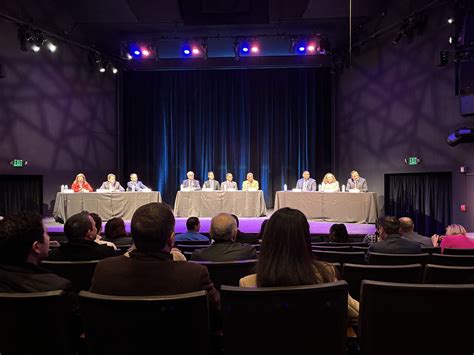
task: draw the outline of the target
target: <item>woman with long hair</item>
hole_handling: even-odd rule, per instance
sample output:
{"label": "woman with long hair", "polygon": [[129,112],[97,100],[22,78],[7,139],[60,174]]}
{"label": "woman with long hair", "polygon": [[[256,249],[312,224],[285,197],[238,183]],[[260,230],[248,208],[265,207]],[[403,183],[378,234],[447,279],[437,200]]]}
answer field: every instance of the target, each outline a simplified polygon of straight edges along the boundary
{"label": "woman with long hair", "polygon": [[92,192],[93,190],[89,183],[88,183],[84,174],[82,173],[78,173],[80,174],[77,174],[75,179],[71,187],[72,188],[74,192]]}

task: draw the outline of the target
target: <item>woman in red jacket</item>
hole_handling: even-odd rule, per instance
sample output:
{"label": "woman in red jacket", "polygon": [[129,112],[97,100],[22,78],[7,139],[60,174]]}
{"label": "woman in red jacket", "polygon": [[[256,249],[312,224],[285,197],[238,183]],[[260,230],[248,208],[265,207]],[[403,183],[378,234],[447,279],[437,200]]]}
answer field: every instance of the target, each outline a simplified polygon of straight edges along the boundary
{"label": "woman in red jacket", "polygon": [[93,190],[91,186],[87,183],[86,178],[84,174],[81,173],[76,176],[75,180],[72,184],[72,188],[74,191],[75,192],[92,192]]}

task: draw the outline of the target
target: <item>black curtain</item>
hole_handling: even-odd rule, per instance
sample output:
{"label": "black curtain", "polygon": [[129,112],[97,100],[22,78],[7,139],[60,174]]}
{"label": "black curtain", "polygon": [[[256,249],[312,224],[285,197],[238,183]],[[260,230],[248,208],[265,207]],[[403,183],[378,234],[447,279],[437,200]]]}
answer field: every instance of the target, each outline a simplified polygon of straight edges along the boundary
{"label": "black curtain", "polygon": [[43,206],[43,177],[40,175],[0,175],[0,215],[4,216],[11,213],[16,213],[22,211],[35,211],[42,214]]}
{"label": "black curtain", "polygon": [[434,234],[444,234],[445,227],[451,223],[451,211],[452,179],[451,172],[437,172],[435,173],[390,174],[385,174],[385,209],[386,215],[391,215],[399,217],[406,216],[412,218],[415,224],[415,228],[418,233],[426,236],[430,236]]}
{"label": "black curtain", "polygon": [[226,172],[232,172],[240,188],[247,172],[253,172],[263,191],[268,206],[272,208],[275,191],[282,190],[284,183],[293,188],[303,170],[309,170],[314,178],[320,181],[325,173],[331,170],[331,75],[328,68],[259,69],[131,72],[124,73],[123,92],[123,179],[127,178],[129,173],[136,171],[143,182],[162,192],[164,202],[173,204],[176,192],[187,171],[195,171],[195,178],[202,182],[207,179],[207,172],[213,170],[217,180],[224,181]]}

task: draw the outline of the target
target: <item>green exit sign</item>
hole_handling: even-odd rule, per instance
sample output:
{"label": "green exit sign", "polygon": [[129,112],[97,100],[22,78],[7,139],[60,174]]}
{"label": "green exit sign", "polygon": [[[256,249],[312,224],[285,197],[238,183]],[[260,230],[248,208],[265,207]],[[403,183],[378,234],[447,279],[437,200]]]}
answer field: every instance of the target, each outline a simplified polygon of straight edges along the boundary
{"label": "green exit sign", "polygon": [[28,162],[26,160],[18,159],[14,159],[10,161],[10,165],[14,168],[22,168],[26,166]]}
{"label": "green exit sign", "polygon": [[420,159],[417,157],[409,157],[405,159],[405,162],[409,165],[419,165],[417,164],[421,163],[421,159]]}

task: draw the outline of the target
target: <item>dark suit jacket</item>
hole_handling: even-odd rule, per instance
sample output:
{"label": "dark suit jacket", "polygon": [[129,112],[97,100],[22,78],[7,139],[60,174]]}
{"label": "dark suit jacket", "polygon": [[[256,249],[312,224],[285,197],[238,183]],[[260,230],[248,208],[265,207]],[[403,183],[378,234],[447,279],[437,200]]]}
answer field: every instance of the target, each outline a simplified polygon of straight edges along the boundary
{"label": "dark suit jacket", "polygon": [[76,261],[99,260],[109,257],[115,256],[116,254],[113,248],[106,245],[102,245],[98,244],[93,241],[82,239],[84,240],[72,241],[50,251],[48,259],[46,260],[57,261]]}
{"label": "dark suit jacket", "polygon": [[422,253],[420,245],[416,242],[404,239],[401,236],[394,234],[386,236],[385,240],[380,241],[373,244],[369,247],[369,252],[383,253],[392,254],[413,254]]}
{"label": "dark suit jacket", "polygon": [[402,239],[411,240],[409,241],[417,242],[422,248],[425,247],[429,247],[429,248],[433,247],[433,242],[432,244],[431,238],[420,235],[416,232],[412,232],[410,233],[405,233],[402,237]]}
{"label": "dark suit jacket", "polygon": [[239,229],[237,232],[236,240],[234,240],[238,243],[257,244],[259,244],[259,239],[258,235],[253,235],[241,232]]}
{"label": "dark suit jacket", "polygon": [[96,293],[110,295],[135,296],[169,295],[193,292],[203,290],[207,291],[210,305],[217,309],[220,301],[218,292],[211,281],[206,267],[193,263],[182,261],[173,261],[171,255],[163,252],[153,253],[144,253],[134,249],[128,258],[126,255],[101,260],[96,267],[92,281],[90,291]]}
{"label": "dark suit jacket", "polygon": [[217,242],[207,248],[199,249],[193,252],[190,260],[203,261],[209,261],[218,262],[233,261],[253,259],[257,259],[257,256],[255,248],[248,244],[243,244],[235,242],[227,241],[225,242]]}

